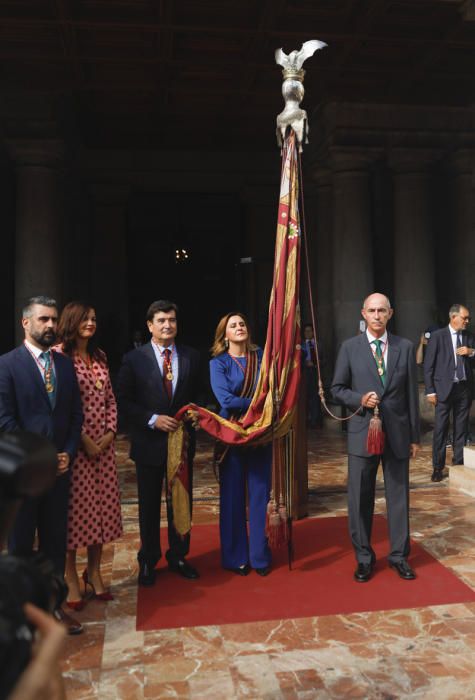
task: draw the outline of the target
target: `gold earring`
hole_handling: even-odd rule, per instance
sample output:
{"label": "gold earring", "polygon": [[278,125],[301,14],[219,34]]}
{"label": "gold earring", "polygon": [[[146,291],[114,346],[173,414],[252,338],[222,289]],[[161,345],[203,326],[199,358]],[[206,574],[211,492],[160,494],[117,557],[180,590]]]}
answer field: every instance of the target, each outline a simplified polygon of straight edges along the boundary
{"label": "gold earring", "polygon": [[224,345],[227,350],[229,347],[229,340],[230,339],[226,338],[224,340]]}

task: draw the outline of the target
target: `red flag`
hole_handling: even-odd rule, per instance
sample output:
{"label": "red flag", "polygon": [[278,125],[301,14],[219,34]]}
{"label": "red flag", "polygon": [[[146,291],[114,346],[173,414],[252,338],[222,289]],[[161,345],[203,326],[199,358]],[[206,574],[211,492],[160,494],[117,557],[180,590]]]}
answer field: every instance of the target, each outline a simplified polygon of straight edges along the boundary
{"label": "red flag", "polygon": [[[259,376],[251,403],[246,413],[236,422],[225,419],[207,409],[194,405],[184,406],[174,417],[179,420],[186,417],[187,412],[192,411],[201,428],[217,439],[229,445],[262,444],[274,440],[273,491],[269,514],[271,522],[280,523],[280,535],[269,534],[270,544],[283,540],[287,513],[284,502],[290,507],[289,498],[285,493],[285,477],[283,473],[284,455],[283,450],[276,450],[277,441],[290,432],[297,402],[301,368],[301,351],[299,295],[300,263],[300,224],[298,204],[299,194],[297,150],[295,134],[292,130],[285,142],[282,155],[282,168],[275,248],[273,283],[270,299],[267,334]],[[172,432],[169,436],[169,451],[168,468],[171,479],[170,488],[174,488],[182,494],[185,486],[185,472],[183,468],[183,456],[186,452],[178,448]],[[171,457],[180,454],[182,459]]]}

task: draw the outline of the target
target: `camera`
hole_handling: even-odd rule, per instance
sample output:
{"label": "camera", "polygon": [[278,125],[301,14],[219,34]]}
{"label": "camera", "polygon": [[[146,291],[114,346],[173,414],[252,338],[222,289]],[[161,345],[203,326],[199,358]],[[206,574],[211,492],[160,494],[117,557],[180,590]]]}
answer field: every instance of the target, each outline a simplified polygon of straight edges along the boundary
{"label": "camera", "polygon": [[[50,613],[63,603],[67,592],[63,578],[55,573],[52,563],[40,554],[22,557],[1,553],[0,561],[0,699],[6,698],[30,660],[34,630],[24,615],[23,606],[28,601]],[[0,435],[0,552],[4,544],[17,510],[23,499],[39,497],[53,486],[56,477],[57,461],[56,449],[49,440],[38,435],[18,432]]]}

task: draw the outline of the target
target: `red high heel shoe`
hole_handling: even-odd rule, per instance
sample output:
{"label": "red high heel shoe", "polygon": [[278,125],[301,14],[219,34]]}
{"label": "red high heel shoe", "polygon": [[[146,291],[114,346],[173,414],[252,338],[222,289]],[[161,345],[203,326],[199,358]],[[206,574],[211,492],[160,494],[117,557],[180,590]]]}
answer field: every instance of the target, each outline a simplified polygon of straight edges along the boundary
{"label": "red high heel shoe", "polygon": [[72,600],[73,601],[67,601],[66,599],[66,606],[71,609],[77,612],[83,610],[86,604],[84,600],[85,599],[81,599],[76,601]]}
{"label": "red high heel shoe", "polygon": [[[96,599],[102,601],[109,601],[114,600],[114,596],[109,591],[105,591],[102,593],[96,593],[95,588],[91,581],[89,579],[87,569],[83,571],[82,577],[85,587],[85,593],[88,597]],[[87,590],[88,585],[92,589],[92,593],[88,594]]]}

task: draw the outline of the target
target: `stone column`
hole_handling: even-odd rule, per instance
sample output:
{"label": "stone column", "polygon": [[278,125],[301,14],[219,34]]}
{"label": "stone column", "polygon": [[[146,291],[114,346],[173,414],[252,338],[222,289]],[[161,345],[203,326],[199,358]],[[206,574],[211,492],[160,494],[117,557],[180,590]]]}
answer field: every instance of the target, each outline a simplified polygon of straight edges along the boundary
{"label": "stone column", "polygon": [[61,183],[61,166],[63,158],[63,145],[57,140],[17,140],[9,144],[11,153],[16,165],[16,180],[17,184],[16,207],[15,274],[15,315],[18,320],[15,331],[16,342],[23,340],[23,332],[19,323],[22,308],[29,297],[42,294],[56,298],[61,305],[62,299],[62,238],[61,234],[63,194]]}
{"label": "stone column", "polygon": [[93,244],[91,254],[92,277],[91,284],[92,292],[91,301],[95,306],[98,317],[98,332],[101,343],[108,355],[112,373],[116,371],[124,352],[130,343],[127,250],[126,231],[126,210],[129,193],[128,185],[105,185],[92,186],[94,229]]}
{"label": "stone column", "polygon": [[348,148],[334,150],[331,155],[333,171],[333,301],[335,342],[337,346],[345,339],[358,333],[362,302],[365,297],[374,290],[371,219],[371,205],[369,168],[376,154],[369,149]]}
{"label": "stone column", "polygon": [[451,171],[453,175],[454,196],[453,201],[453,218],[454,222],[453,230],[448,232],[447,243],[452,249],[452,263],[450,271],[451,281],[452,303],[462,303],[467,305],[473,316],[475,312],[475,168],[475,153],[469,150],[460,150],[454,154],[451,160]]}
{"label": "stone column", "polygon": [[436,264],[435,251],[436,243],[432,222],[430,195],[429,167],[437,155],[433,152],[420,149],[395,149],[390,153],[389,164],[393,172],[394,200],[394,280],[395,298],[393,304],[395,311],[395,325],[397,333],[418,344],[421,332],[437,319],[437,305],[435,280]]}
{"label": "stone column", "polygon": [[[326,384],[331,377],[333,367],[334,345],[333,275],[333,193],[331,173],[328,169],[319,169],[313,175],[313,197],[314,211],[307,234],[309,246],[310,268],[314,306],[316,315],[317,332],[323,361],[323,373]],[[306,275],[306,271],[303,266],[301,271]]]}

